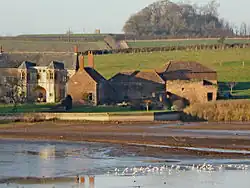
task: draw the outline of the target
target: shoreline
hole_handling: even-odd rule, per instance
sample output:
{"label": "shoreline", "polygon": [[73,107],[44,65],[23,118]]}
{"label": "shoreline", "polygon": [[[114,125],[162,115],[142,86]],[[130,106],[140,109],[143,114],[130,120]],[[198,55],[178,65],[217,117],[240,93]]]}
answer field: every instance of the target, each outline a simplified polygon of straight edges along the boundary
{"label": "shoreline", "polygon": [[[212,134],[202,133],[198,130],[204,130],[215,127],[224,130],[225,127],[229,127],[231,131],[241,127],[237,124],[219,124],[213,123],[209,124],[205,123],[198,123],[178,125],[178,122],[152,123],[139,123],[135,124],[121,123],[123,124],[109,123],[105,122],[105,124],[98,123],[68,122],[41,122],[37,123],[24,123],[12,124],[2,127],[0,125],[0,140],[6,140],[31,141],[37,142],[41,141],[46,142],[59,142],[80,143],[84,142],[110,144],[118,145],[121,149],[121,152],[134,152],[138,155],[146,156],[161,157],[175,155],[197,157],[224,158],[250,158],[250,136],[246,135],[236,135],[232,133],[226,135],[219,133]],[[250,130],[250,123],[241,124],[242,131],[247,129]],[[193,126],[198,132],[192,133],[184,131],[186,130],[192,130]],[[234,150],[230,152],[223,152],[223,150]],[[242,150],[242,154],[238,152]],[[196,147],[196,150],[191,149]]]}

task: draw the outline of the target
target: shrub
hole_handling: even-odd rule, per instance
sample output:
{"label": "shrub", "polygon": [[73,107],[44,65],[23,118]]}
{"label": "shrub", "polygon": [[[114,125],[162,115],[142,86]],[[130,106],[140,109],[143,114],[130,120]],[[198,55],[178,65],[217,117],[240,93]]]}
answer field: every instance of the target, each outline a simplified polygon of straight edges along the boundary
{"label": "shrub", "polygon": [[186,105],[184,101],[180,99],[181,100],[177,100],[173,101],[172,106],[172,110],[178,111],[182,111],[185,107]]}
{"label": "shrub", "polygon": [[196,104],[194,104],[190,106],[185,109],[184,110],[185,115],[191,116],[195,119],[198,119],[197,118],[206,120],[211,121],[224,121],[228,122],[233,121],[249,121],[250,119],[250,100],[229,100],[225,101],[220,101]]}

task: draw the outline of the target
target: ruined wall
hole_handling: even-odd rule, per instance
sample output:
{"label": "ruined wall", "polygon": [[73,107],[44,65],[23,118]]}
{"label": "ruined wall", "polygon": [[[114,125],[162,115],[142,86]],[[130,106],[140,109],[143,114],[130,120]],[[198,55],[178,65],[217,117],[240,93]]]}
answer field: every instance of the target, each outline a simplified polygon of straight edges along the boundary
{"label": "ruined wall", "polygon": [[[172,94],[170,97],[171,100],[175,100],[179,98],[179,97],[187,99],[190,103],[201,103],[206,102],[208,101],[208,97],[212,97],[211,100],[214,101],[216,100],[217,96],[217,92],[218,88],[217,85],[205,85],[204,86],[203,81],[193,81],[179,80],[175,80],[173,81],[167,81],[166,84],[166,90]],[[207,94],[210,93],[212,94]]]}

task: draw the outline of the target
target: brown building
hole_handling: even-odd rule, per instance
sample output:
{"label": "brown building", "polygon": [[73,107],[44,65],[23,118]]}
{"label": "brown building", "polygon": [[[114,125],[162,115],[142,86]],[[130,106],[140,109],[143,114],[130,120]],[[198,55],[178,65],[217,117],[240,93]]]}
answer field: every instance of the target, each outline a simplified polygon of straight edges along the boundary
{"label": "brown building", "polygon": [[216,100],[218,87],[217,84],[217,73],[213,70],[206,67],[196,62],[178,62],[170,61],[158,72],[161,77],[166,81],[166,86],[167,96],[172,100],[176,100],[181,98],[185,99],[190,103],[203,102],[212,101]]}
{"label": "brown building", "polygon": [[110,86],[107,80],[99,73],[94,69],[94,58],[92,53],[88,53],[88,66],[85,66],[84,61],[84,56],[80,55],[79,58],[79,67],[76,72],[70,79],[67,84],[67,92],[72,98],[74,103],[88,104],[95,105],[103,104],[108,103],[110,102],[112,98],[113,90]]}
{"label": "brown building", "polygon": [[116,101],[120,102],[124,101],[128,101],[141,99],[158,98],[163,97],[165,94],[165,81],[158,75],[156,71],[152,70],[148,71],[140,71],[122,72],[117,74],[109,80],[110,83],[114,89],[116,93]]}

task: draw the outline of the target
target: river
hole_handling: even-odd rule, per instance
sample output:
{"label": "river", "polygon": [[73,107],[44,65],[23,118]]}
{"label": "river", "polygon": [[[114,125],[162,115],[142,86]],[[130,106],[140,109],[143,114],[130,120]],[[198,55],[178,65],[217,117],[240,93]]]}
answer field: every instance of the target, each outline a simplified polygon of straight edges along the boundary
{"label": "river", "polygon": [[[156,158],[138,156],[132,152],[121,152],[121,147],[117,145],[94,143],[49,142],[32,142],[8,140],[0,140],[0,176],[1,182],[0,187],[7,188],[38,188],[42,187],[55,188],[126,188],[132,187],[151,188],[171,187],[175,188],[190,187],[208,188],[212,187],[227,188],[239,186],[242,188],[250,188],[250,160],[211,159],[177,156],[172,156]],[[85,177],[85,183],[75,183],[76,176]],[[94,177],[94,183],[90,182],[89,177]],[[33,177],[29,179],[25,179],[25,177]]]}

